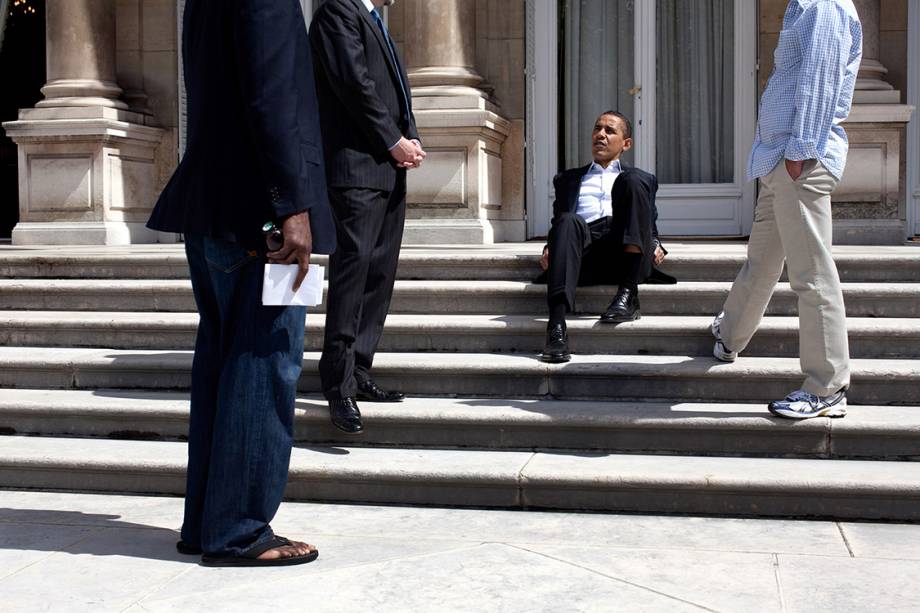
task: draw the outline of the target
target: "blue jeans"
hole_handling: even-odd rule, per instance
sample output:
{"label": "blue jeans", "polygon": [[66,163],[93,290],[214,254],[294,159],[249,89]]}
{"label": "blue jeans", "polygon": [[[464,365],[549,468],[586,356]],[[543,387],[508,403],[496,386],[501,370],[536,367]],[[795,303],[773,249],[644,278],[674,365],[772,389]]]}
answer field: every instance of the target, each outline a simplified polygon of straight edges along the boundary
{"label": "blue jeans", "polygon": [[213,555],[237,555],[274,537],[269,524],[280,504],[285,489],[293,438],[293,417],[296,389],[302,366],[306,307],[262,306],[261,299],[264,256],[232,242],[186,234],[186,252],[200,318],[192,372],[185,515],[181,535],[183,540]]}

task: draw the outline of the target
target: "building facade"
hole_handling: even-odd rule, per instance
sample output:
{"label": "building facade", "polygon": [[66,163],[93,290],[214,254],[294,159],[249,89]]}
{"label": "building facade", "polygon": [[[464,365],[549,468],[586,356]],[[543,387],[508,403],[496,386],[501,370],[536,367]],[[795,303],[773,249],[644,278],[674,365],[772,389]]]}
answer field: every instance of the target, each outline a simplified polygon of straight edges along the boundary
{"label": "building facade", "polygon": [[[548,232],[554,173],[589,160],[588,133],[597,113],[613,107],[632,117],[636,144],[628,161],[659,175],[660,231],[671,236],[741,237],[749,233],[757,190],[743,175],[753,136],[759,95],[768,77],[787,0],[399,0],[385,15],[408,69],[418,125],[429,156],[421,170],[410,173],[406,243],[477,244],[538,238]],[[179,52],[182,0],[46,0],[47,74],[40,101],[3,126],[18,147],[18,221],[12,236],[14,244],[114,244],[176,241],[179,237],[150,232],[143,227],[156,196],[181,158],[183,110]],[[834,196],[835,239],[842,243],[895,244],[920,233],[920,128],[911,110],[920,103],[920,0],[854,0],[864,27],[864,56],[853,112],[845,125],[852,144],[845,177]],[[320,0],[301,0],[307,21]]]}

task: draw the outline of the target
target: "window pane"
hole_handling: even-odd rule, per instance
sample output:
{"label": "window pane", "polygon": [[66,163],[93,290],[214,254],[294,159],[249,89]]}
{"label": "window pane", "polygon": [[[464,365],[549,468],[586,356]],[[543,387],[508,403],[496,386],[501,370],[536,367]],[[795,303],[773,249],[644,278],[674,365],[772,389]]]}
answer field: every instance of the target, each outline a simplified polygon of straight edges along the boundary
{"label": "window pane", "polygon": [[734,0],[657,0],[657,45],[656,172],[660,183],[731,183],[734,178]]}
{"label": "window pane", "polygon": [[[562,120],[563,164],[567,168],[583,165],[591,161],[591,132],[597,116],[605,110],[619,110],[633,121],[634,115],[633,97],[627,91],[634,86],[634,0],[562,0],[560,4],[562,11],[562,96],[560,114]],[[631,151],[623,155],[624,162],[631,163]]]}

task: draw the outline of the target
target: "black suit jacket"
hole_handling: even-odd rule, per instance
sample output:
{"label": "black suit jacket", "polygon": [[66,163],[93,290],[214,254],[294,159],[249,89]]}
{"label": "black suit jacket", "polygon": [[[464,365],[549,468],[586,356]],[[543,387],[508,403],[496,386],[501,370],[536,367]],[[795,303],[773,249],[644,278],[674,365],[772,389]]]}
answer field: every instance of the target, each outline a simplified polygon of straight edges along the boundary
{"label": "black suit jacket", "polygon": [[[659,242],[657,224],[658,213],[655,202],[658,186],[657,178],[652,174],[634,167],[627,166],[621,162],[622,170],[614,183],[611,194],[613,210],[613,225],[621,229],[641,242],[642,251],[644,255],[641,274],[648,282],[665,283],[677,282],[674,278],[661,272],[654,268],[654,258],[655,248],[660,245],[666,254],[668,252]],[[590,164],[582,167],[565,170],[554,177],[555,199],[553,205],[553,226],[563,213],[576,213],[582,179],[590,168]],[[632,205],[642,207],[648,214],[627,216],[617,209],[617,202],[621,203],[632,200]],[[639,224],[639,219],[646,219],[647,223]],[[632,227],[638,225],[644,227]]]}
{"label": "black suit jacket", "polygon": [[[652,234],[657,242],[658,237],[657,220],[658,215],[655,199],[657,193],[658,185],[656,176],[638,168],[625,165],[621,162],[622,171],[617,177],[611,192],[611,197],[614,208],[618,201],[622,201],[624,191],[632,187],[639,196],[650,209],[652,218]],[[563,171],[556,175],[553,180],[555,195],[552,223],[554,225],[562,213],[571,212],[576,212],[581,183],[583,178],[590,168],[591,164]]]}
{"label": "black suit jacket", "polygon": [[147,226],[157,230],[207,235],[255,246],[264,244],[260,228],[267,220],[276,220],[307,210],[310,214],[314,253],[331,253],[335,247],[335,231],[327,196],[318,112],[309,41],[299,0],[187,0],[183,17],[183,63],[187,97],[187,145],[183,159],[159,199]]}
{"label": "black suit jacket", "polygon": [[[322,120],[322,131],[328,182],[331,187],[355,187],[391,191],[396,183],[397,174],[406,170],[397,168],[388,150],[402,138],[417,139],[418,135],[411,107],[408,79],[400,61],[393,62],[384,36],[361,0],[326,0],[315,13],[311,23],[310,32]],[[397,74],[402,74],[408,100],[404,98]]]}

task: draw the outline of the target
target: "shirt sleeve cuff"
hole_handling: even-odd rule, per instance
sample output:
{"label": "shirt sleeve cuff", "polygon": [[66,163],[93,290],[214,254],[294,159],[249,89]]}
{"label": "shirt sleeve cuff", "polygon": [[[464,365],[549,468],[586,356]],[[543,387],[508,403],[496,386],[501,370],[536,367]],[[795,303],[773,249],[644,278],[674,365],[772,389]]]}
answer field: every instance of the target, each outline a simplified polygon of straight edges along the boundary
{"label": "shirt sleeve cuff", "polygon": [[388,148],[388,151],[391,151],[396,148],[399,144],[401,140],[402,139],[398,140],[392,145]]}
{"label": "shirt sleeve cuff", "polygon": [[784,155],[785,159],[793,161],[801,161],[819,158],[815,143],[793,138],[787,144]]}

